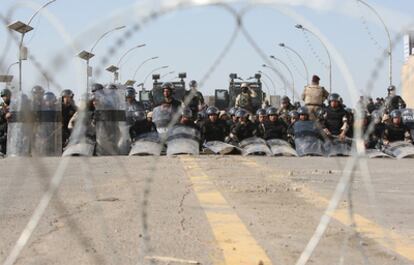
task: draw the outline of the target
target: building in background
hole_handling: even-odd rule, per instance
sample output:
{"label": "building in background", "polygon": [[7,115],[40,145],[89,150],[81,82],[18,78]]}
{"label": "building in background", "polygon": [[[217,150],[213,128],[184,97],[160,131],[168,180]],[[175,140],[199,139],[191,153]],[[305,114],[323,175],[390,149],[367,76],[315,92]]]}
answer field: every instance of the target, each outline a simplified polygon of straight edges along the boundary
{"label": "building in background", "polygon": [[404,40],[404,52],[405,62],[402,69],[402,97],[406,102],[408,108],[414,108],[414,31],[410,31],[405,35]]}

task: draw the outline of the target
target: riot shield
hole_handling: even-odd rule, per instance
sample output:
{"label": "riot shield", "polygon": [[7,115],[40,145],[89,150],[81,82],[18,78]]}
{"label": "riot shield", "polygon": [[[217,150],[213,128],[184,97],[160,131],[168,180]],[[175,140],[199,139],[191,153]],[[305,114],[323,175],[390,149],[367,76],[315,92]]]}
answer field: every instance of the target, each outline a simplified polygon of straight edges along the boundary
{"label": "riot shield", "polygon": [[16,157],[26,156],[30,156],[32,128],[32,118],[30,110],[30,103],[26,95],[21,92],[15,92],[12,98],[10,108],[10,112],[12,116],[8,123],[7,152],[7,156]]}
{"label": "riot shield", "polygon": [[139,156],[150,155],[157,156],[161,155],[162,150],[163,148],[160,137],[159,136],[157,132],[151,132],[139,136],[132,145],[131,150],[129,154],[129,156]]}
{"label": "riot shield", "polygon": [[347,139],[344,141],[340,141],[338,137],[332,137],[332,139],[327,140],[324,144],[325,155],[329,157],[338,156],[350,156],[352,151],[352,139]]}
{"label": "riot shield", "polygon": [[237,147],[233,145],[229,144],[219,141],[209,141],[211,142],[206,142],[204,145],[206,154],[218,154],[223,155],[230,154],[236,151],[241,152],[241,150]]}
{"label": "riot shield", "polygon": [[413,143],[414,141],[414,110],[412,109],[405,109],[402,113],[402,120],[405,126],[409,129],[410,129],[411,136]]}
{"label": "riot shield", "polygon": [[385,153],[389,155],[398,159],[409,158],[414,158],[414,145],[411,145],[413,144],[402,141],[398,141],[400,142],[396,142],[390,143],[386,148],[385,146],[384,153]]}
{"label": "riot shield", "polygon": [[172,119],[172,109],[171,107],[167,107],[163,105],[161,105],[153,109],[153,122],[156,126],[157,130],[160,135],[161,139],[165,139],[167,135],[168,131],[168,126]]}
{"label": "riot shield", "polygon": [[369,159],[382,158],[391,158],[391,156],[377,149],[367,149],[365,152],[366,157],[371,158]]}
{"label": "riot shield", "polygon": [[260,138],[254,137],[243,140],[240,144],[239,144],[242,149],[242,154],[243,156],[256,155],[262,155],[271,156],[273,155],[271,151],[267,145],[266,141]]}
{"label": "riot shield", "polygon": [[51,102],[43,101],[40,107],[40,110],[34,110],[33,112],[35,119],[34,118],[33,129],[32,148],[31,152],[33,156],[62,156],[62,118],[61,105],[59,100],[56,102]]}
{"label": "riot shield", "polygon": [[130,148],[129,128],[127,124],[126,119],[124,92],[119,89],[104,89],[95,94],[96,98],[96,109],[95,113],[96,129],[96,153],[98,156],[117,155],[128,155]]}
{"label": "riot shield", "polygon": [[270,147],[271,151],[274,156],[290,156],[297,157],[298,155],[297,153],[292,147],[289,143],[283,140],[277,139],[267,140],[267,145]]}
{"label": "riot shield", "polygon": [[200,144],[200,132],[196,129],[185,126],[179,125],[175,125],[177,126],[172,127],[168,133],[167,144],[167,156],[184,154],[199,155]]}
{"label": "riot shield", "polygon": [[320,131],[315,122],[313,121],[299,121],[294,124],[295,145],[297,154],[301,157],[304,156],[324,156],[324,144],[320,137]]}

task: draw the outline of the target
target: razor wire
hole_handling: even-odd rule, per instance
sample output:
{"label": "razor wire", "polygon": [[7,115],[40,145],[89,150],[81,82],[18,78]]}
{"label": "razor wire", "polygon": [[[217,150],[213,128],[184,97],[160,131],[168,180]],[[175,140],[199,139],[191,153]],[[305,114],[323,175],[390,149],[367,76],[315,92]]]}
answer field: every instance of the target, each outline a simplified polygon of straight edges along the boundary
{"label": "razor wire", "polygon": [[[240,26],[237,31],[241,30],[245,37],[262,59],[265,61],[267,60],[269,64],[271,64],[264,52],[261,49],[255,42],[246,29]],[[350,191],[352,186],[352,175],[351,175],[347,178],[342,179],[341,186],[338,186],[338,190],[343,192],[340,194],[343,194],[346,190]],[[144,190],[144,198],[142,204],[147,208],[149,203],[150,187],[153,180],[151,177],[150,179],[146,180],[146,185],[148,189]],[[148,231],[148,215],[143,213],[142,215],[144,227],[144,231]],[[210,67],[208,73],[203,77],[207,80],[209,77],[209,73],[214,71],[215,66]],[[177,120],[178,122],[179,115],[175,115],[173,119],[174,123],[172,122],[168,125],[169,129]],[[116,49],[110,48],[108,51],[108,57],[109,57],[115,53]],[[116,45],[122,46],[126,40],[122,41],[118,38]],[[331,207],[327,209],[327,213],[329,209],[333,210],[336,202],[335,200],[331,202]],[[155,14],[151,14],[150,17],[154,19],[165,12],[161,12],[161,13],[157,15]],[[101,62],[102,66],[109,61],[103,60],[108,58],[104,57]],[[127,33],[124,36],[127,40],[130,36],[131,32]],[[144,252],[143,253],[151,251],[148,246]],[[152,172],[154,172],[154,177],[156,168],[155,167],[156,163],[154,163],[154,167]],[[138,31],[140,27],[134,27],[134,30]],[[100,73],[98,70],[95,74],[99,77]],[[310,255],[311,253],[305,251],[304,254]],[[351,216],[353,216],[353,212],[350,207]],[[325,222],[328,220],[325,218],[321,220]],[[217,59],[215,62],[215,64],[221,60]],[[224,50],[221,54],[227,54]],[[351,172],[356,168],[349,166],[352,168]],[[177,9],[172,9],[168,11],[174,11]],[[232,37],[230,43],[234,42]],[[339,195],[337,197],[333,197],[333,199],[337,199]],[[54,182],[55,184],[59,184],[59,182]],[[233,44],[228,44],[229,47]],[[233,35],[237,35],[235,32]],[[191,99],[191,93],[189,97]],[[357,160],[361,158],[356,158]],[[166,10],[165,13],[168,13]],[[149,242],[149,234],[148,237]],[[242,23],[239,24],[242,25]],[[233,38],[236,39],[236,37]],[[355,165],[356,161],[354,164]],[[302,263],[297,263],[300,264]]]}

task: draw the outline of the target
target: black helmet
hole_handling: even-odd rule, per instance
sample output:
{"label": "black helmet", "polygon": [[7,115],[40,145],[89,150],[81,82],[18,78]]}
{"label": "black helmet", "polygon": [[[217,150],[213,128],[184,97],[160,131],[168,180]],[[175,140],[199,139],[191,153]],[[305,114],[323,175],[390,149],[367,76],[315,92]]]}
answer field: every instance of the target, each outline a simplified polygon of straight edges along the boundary
{"label": "black helmet", "polygon": [[36,85],[38,86],[34,86],[31,91],[32,95],[43,95],[45,93],[44,89],[40,86]]}
{"label": "black helmet", "polygon": [[98,83],[94,83],[93,85],[92,83],[91,92],[94,93],[97,91],[105,89],[104,88],[102,84]]}
{"label": "black helmet", "polygon": [[207,108],[206,112],[207,116],[215,115],[219,115],[219,109],[213,106],[211,106]]}
{"label": "black helmet", "polygon": [[298,115],[309,115],[309,111],[307,107],[300,107],[297,111]]}
{"label": "black helmet", "polygon": [[393,118],[399,118],[403,115],[402,114],[400,110],[394,110],[390,113],[390,117]]}
{"label": "black helmet", "polygon": [[163,90],[166,89],[170,90],[171,92],[174,88],[174,85],[172,83],[168,82],[164,83],[163,83],[161,87]]}
{"label": "black helmet", "polygon": [[289,116],[292,120],[292,118],[298,119],[299,117],[299,115],[297,111],[294,110],[289,112]]}
{"label": "black helmet", "polygon": [[333,93],[329,95],[328,100],[329,102],[336,101],[341,102],[341,98],[339,94],[335,93]]}
{"label": "black helmet", "polygon": [[0,94],[0,97],[4,97],[8,96],[6,97],[11,97],[11,90],[7,88],[6,88],[2,90]]}
{"label": "black helmet", "polygon": [[184,108],[182,111],[181,116],[182,114],[182,117],[188,118],[192,118],[193,112],[192,114],[192,110],[189,108]]}
{"label": "black helmet", "polygon": [[70,97],[74,97],[74,95],[73,91],[69,89],[66,89],[61,92],[61,97],[66,97],[64,96]]}
{"label": "black helmet", "polygon": [[235,114],[236,117],[239,118],[243,118],[247,116],[248,114],[248,112],[244,109],[238,109]]}
{"label": "black helmet", "polygon": [[233,107],[229,110],[228,114],[231,116],[235,116],[238,109],[239,108]]}
{"label": "black helmet", "polygon": [[259,116],[265,116],[266,114],[266,110],[264,109],[259,109],[256,111],[256,115]]}
{"label": "black helmet", "polygon": [[197,81],[193,80],[191,82],[190,80],[189,87],[191,88],[199,86],[198,85]]}
{"label": "black helmet", "polygon": [[269,107],[271,108],[268,108],[266,112],[268,116],[274,115],[278,115],[278,111],[277,108],[273,107]]}
{"label": "black helmet", "polygon": [[284,96],[282,99],[282,103],[290,103],[290,98],[288,96]]}
{"label": "black helmet", "polygon": [[135,98],[136,94],[136,92],[134,88],[132,87],[127,87],[125,93],[125,97],[130,97]]}
{"label": "black helmet", "polygon": [[114,84],[110,84],[109,86],[108,84],[108,89],[112,90],[116,90],[119,88]]}
{"label": "black helmet", "polygon": [[393,85],[392,85],[390,86],[389,86],[387,90],[390,92],[391,91],[395,91],[396,89],[397,88]]}
{"label": "black helmet", "polygon": [[52,92],[46,92],[43,97],[44,102],[49,103],[55,103],[57,99],[54,93]]}

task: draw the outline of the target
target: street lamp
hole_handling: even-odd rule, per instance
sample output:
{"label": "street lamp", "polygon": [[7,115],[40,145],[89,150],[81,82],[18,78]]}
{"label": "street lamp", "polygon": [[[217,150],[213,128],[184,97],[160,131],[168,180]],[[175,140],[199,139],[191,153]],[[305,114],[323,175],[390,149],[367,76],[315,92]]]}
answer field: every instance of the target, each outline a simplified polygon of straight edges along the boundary
{"label": "street lamp", "polygon": [[[123,54],[120,58],[117,64],[117,66],[120,70],[122,60],[130,53],[135,50],[146,46],[146,44],[141,44],[136,46],[135,46],[130,49]],[[119,69],[119,74],[118,74],[120,77],[120,71]]]}
{"label": "street lamp", "polygon": [[288,46],[284,43],[279,43],[279,46],[283,48],[291,51],[295,54],[297,55],[297,56],[301,61],[304,67],[306,74],[307,85],[308,83],[309,85],[309,79],[310,81],[308,68],[307,66],[304,59],[303,58],[297,51],[292,48]]}
{"label": "street lamp", "polygon": [[381,22],[386,32],[387,38],[388,36],[389,46],[388,52],[389,58],[389,85],[392,86],[393,84],[393,67],[392,69],[393,63],[392,44],[391,35],[389,30],[385,22],[377,11],[370,5],[366,2],[362,0],[355,0],[361,3],[370,9],[378,18]]}
{"label": "street lamp", "polygon": [[295,27],[300,30],[308,32],[317,38],[320,42],[324,48],[328,56],[329,62],[329,91],[331,94],[332,90],[332,61],[330,53],[327,47],[320,37],[308,29],[299,24],[298,23]]}
{"label": "street lamp", "polygon": [[17,21],[9,25],[8,26],[9,29],[17,32],[21,34],[21,37],[19,45],[19,91],[22,91],[22,62],[23,60],[27,60],[28,51],[27,47],[24,47],[23,44],[24,38],[27,33],[33,30],[33,27],[29,26],[38,13],[44,8],[53,3],[57,1],[58,0],[51,0],[46,3],[42,6],[32,15],[27,24],[23,22],[19,21]]}
{"label": "street lamp", "polygon": [[106,68],[106,71],[113,73],[114,77],[114,84],[118,78],[118,72],[119,68],[117,66],[111,65],[110,66]]}
{"label": "street lamp", "polygon": [[270,58],[282,64],[286,69],[289,73],[291,77],[292,81],[292,101],[296,100],[294,99],[295,95],[295,83],[294,76],[292,72],[286,63],[272,55],[271,54]]}
{"label": "street lamp", "polygon": [[145,78],[143,84],[143,89],[147,80],[151,75],[157,71],[168,68],[170,66],[161,66],[163,67],[159,67],[152,70]]}
{"label": "street lamp", "polygon": [[175,73],[175,71],[171,71],[171,72],[166,73],[160,77],[160,79],[164,79],[166,77]]}
{"label": "street lamp", "polygon": [[94,53],[93,55],[94,48],[95,49],[99,42],[112,32],[120,30],[125,28],[127,26],[121,26],[112,29],[102,34],[97,40],[92,47],[90,51],[85,51],[85,50],[78,54],[78,57],[86,61],[86,66],[87,72],[86,70],[87,76],[86,80],[87,84],[87,92],[89,92],[89,80],[92,75],[92,69],[89,65],[90,59],[94,57],[95,55]]}
{"label": "street lamp", "polygon": [[262,71],[258,71],[258,73],[259,73],[266,77],[271,83],[274,90],[275,95],[277,95],[277,88],[274,82],[270,76],[266,73]]}
{"label": "street lamp", "polygon": [[138,72],[141,68],[143,65],[152,60],[155,60],[159,58],[157,55],[156,57],[152,57],[145,60],[139,65],[134,73],[133,78],[135,81],[136,77],[136,76]]}

